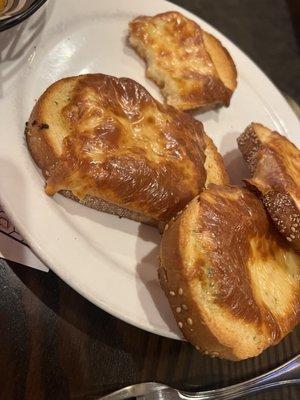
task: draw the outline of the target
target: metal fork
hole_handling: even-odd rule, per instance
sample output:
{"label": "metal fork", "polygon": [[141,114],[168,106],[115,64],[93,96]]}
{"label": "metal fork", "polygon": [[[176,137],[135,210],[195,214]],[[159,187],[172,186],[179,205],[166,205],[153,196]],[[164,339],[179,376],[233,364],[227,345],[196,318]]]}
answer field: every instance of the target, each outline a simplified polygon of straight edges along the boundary
{"label": "metal fork", "polygon": [[121,400],[135,397],[147,400],[189,400],[193,399],[202,400],[212,399],[217,400],[229,400],[239,398],[243,396],[253,394],[268,389],[280,386],[295,384],[300,384],[300,354],[286,363],[271,371],[254,378],[241,383],[223,388],[212,390],[193,392],[188,392],[175,389],[163,384],[152,382],[137,384],[123,388],[110,394],[100,398],[97,400]]}

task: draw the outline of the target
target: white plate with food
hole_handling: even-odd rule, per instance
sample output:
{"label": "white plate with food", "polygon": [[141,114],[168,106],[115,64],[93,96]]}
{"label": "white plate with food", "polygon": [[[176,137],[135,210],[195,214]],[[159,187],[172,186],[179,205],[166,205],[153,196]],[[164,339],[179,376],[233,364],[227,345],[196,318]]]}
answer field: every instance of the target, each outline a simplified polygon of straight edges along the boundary
{"label": "white plate with food", "polygon": [[[161,236],[156,228],[127,219],[94,210],[57,194],[50,198],[44,191],[44,178],[30,156],[24,137],[24,128],[36,101],[49,85],[62,78],[91,73],[100,73],[117,77],[131,78],[144,86],[155,99],[163,101],[159,88],[145,76],[145,63],[128,44],[128,23],[141,14],[150,16],[169,11],[178,11],[198,24],[206,31],[218,38],[233,58],[238,74],[238,84],[231,99],[230,106],[207,111],[193,110],[193,116],[204,123],[205,131],[214,141],[223,157],[233,184],[238,184],[249,174],[237,147],[236,139],[252,121],[257,121],[287,136],[296,144],[300,146],[300,126],[297,118],[277,89],[253,62],[230,41],[214,28],[196,16],[166,1],[158,0],[118,0],[102,1],[92,0],[88,2],[67,0],[61,1],[50,1],[33,17],[12,31],[4,32],[0,40],[7,44],[2,53],[0,90],[1,136],[0,159],[0,202],[36,254],[56,273],[73,288],[96,305],[113,315],[131,324],[150,332],[177,339],[182,337],[157,278],[158,250]],[[13,46],[13,37],[18,37],[17,46]]]}

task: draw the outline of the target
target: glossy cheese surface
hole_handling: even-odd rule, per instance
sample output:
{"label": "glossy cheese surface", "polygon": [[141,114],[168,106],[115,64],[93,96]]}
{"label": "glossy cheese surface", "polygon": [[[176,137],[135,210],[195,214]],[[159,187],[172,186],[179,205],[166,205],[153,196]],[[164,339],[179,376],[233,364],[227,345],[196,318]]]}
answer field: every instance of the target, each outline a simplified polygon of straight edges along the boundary
{"label": "glossy cheese surface", "polygon": [[[186,114],[159,103],[139,83],[126,78],[117,78],[100,74],[77,77],[67,97],[63,99],[61,109],[58,101],[56,120],[43,132],[50,142],[53,135],[52,128],[65,132],[59,139],[55,134],[57,159],[55,165],[48,171],[46,192],[51,195],[61,190],[70,190],[79,198],[83,198],[87,195],[96,196],[115,204],[139,211],[154,218],[164,221],[179,210],[201,190],[206,181],[203,129],[202,124]],[[48,90],[57,92],[58,88],[52,87]],[[43,108],[43,96],[38,107]],[[49,102],[49,92],[46,97]]]}
{"label": "glossy cheese surface", "polygon": [[231,94],[236,85],[236,72],[234,64],[229,54],[217,39],[205,32],[194,22],[188,19],[178,12],[168,12],[151,17],[143,16],[137,18],[130,23],[130,31],[129,42],[147,62],[147,76],[155,81],[161,88],[169,104],[179,109],[188,109],[217,104],[229,105]]}

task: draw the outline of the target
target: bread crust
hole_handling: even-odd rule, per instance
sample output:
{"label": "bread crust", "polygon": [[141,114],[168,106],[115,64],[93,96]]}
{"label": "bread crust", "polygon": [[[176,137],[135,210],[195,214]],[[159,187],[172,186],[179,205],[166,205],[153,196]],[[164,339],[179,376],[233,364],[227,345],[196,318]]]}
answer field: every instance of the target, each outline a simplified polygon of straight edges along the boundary
{"label": "bread crust", "polygon": [[[74,93],[73,92],[78,82],[87,79],[91,79],[91,76],[78,76],[64,79],[55,83],[48,88],[35,105],[27,125],[26,132],[26,138],[29,150],[36,164],[40,167],[47,182],[49,182],[51,176],[59,171],[59,177],[66,173],[61,162],[64,144],[70,134],[69,128],[66,124],[65,118],[61,117],[62,113],[60,103],[64,99],[63,107],[68,109]],[[223,161],[212,141],[206,135],[203,130],[201,123],[170,108],[163,109],[167,115],[176,118],[177,123],[181,124],[180,117],[196,130],[194,134],[199,135],[199,139],[195,138],[191,139],[189,135],[182,135],[180,140],[190,141],[190,146],[198,141],[196,146],[200,145],[199,152],[203,152],[203,156],[202,166],[204,174],[202,184],[198,187],[195,179],[191,181],[193,186],[196,183],[194,194],[191,197],[195,196],[208,181],[214,180],[214,174],[218,183],[222,179],[226,182],[228,178]],[[161,218],[153,214],[145,212],[143,208],[127,206],[117,201],[111,201],[106,197],[101,195],[101,191],[98,191],[97,195],[90,193],[80,196],[67,186],[59,188],[59,192],[68,197],[94,209],[110,213],[152,225],[162,227],[169,217]],[[147,100],[156,106],[161,107],[144,89],[140,89],[140,85],[134,83],[136,90],[140,90],[144,96],[148,95]],[[210,172],[207,173],[209,180],[206,176],[204,161],[206,165],[209,163]],[[56,131],[61,132],[61,137],[57,136]],[[59,104],[55,110],[55,103]],[[178,183],[178,176],[174,185]],[[106,78],[110,81],[110,76]],[[48,113],[51,108],[51,114]],[[67,92],[64,87],[68,88]]]}
{"label": "bread crust", "polygon": [[212,35],[204,31],[193,21],[176,12],[171,11],[150,17],[142,16],[136,18],[129,24],[129,43],[147,63],[146,75],[157,83],[166,99],[167,103],[181,110],[186,110],[198,108],[205,110],[221,105],[229,106],[232,94],[237,85],[237,73],[235,65],[228,51],[222,46],[221,42]]}
{"label": "bread crust", "polygon": [[205,187],[207,187],[211,184],[225,185],[230,183],[229,177],[225,167],[224,161],[222,157],[217,148],[212,140],[208,135],[204,134],[205,148],[205,157],[206,157],[204,166],[206,171],[206,178]]}
{"label": "bread crust", "polygon": [[[197,304],[190,294],[188,276],[183,273],[185,267],[181,251],[186,245],[187,237],[185,234],[189,218],[193,218],[190,212],[194,203],[198,203],[196,197],[183,212],[179,214],[166,225],[161,242],[158,275],[161,286],[169,302],[175,318],[185,338],[193,344],[197,350],[212,357],[218,357],[237,360],[229,347],[223,346],[215,335],[213,335],[208,325],[199,313]],[[192,321],[192,325],[188,325],[187,318]],[[198,339],[201,334],[201,340]]]}
{"label": "bread crust", "polygon": [[274,132],[260,124],[252,123],[238,139],[238,146],[252,174],[252,178],[246,181],[247,185],[251,188],[256,190],[260,195],[268,212],[279,230],[294,247],[298,251],[300,251],[300,150],[285,137],[276,132]]}
{"label": "bread crust", "polygon": [[300,257],[282,238],[270,222],[260,201],[249,190],[226,186],[212,185],[189,203],[184,211],[169,222],[165,229],[161,242],[159,279],[169,301],[175,318],[185,337],[200,351],[210,356],[224,358],[234,361],[256,356],[268,347],[277,343],[292,329],[299,323],[300,315]]}

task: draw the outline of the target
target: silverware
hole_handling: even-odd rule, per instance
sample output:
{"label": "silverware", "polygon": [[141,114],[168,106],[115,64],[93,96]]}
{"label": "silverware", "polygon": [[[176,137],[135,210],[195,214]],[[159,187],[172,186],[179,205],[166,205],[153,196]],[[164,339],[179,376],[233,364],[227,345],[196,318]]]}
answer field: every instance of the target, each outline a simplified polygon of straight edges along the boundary
{"label": "silverware", "polygon": [[188,400],[192,399],[203,400],[211,399],[218,400],[229,400],[239,398],[243,396],[253,394],[268,389],[280,386],[295,384],[300,384],[300,354],[286,363],[271,371],[244,382],[223,388],[219,389],[195,392],[188,392],[175,389],[163,384],[152,382],[137,384],[121,389],[98,399],[100,400],[121,400],[135,397],[147,400]]}

